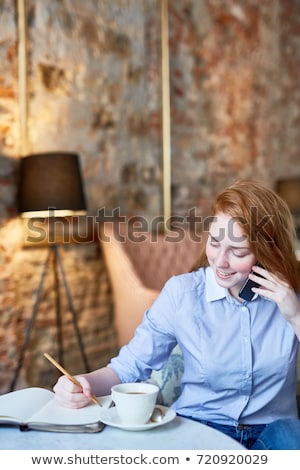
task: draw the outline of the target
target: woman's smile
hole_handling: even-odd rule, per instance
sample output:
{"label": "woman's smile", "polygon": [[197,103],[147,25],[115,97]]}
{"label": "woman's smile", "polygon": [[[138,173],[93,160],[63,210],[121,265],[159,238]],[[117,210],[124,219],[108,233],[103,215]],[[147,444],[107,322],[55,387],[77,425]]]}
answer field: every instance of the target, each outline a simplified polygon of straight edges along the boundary
{"label": "woman's smile", "polygon": [[226,277],[224,278],[232,276],[232,275],[236,273],[231,273],[231,272],[229,273],[222,271],[216,268],[216,270],[217,274],[221,277]]}
{"label": "woman's smile", "polygon": [[240,225],[232,219],[229,215],[220,213],[214,219],[210,227],[209,236],[206,247],[206,253],[209,263],[213,269],[217,283],[222,287],[227,288],[234,297],[238,298],[238,292],[250,273],[252,267],[255,263],[256,259],[250,248],[248,241],[245,236]]}

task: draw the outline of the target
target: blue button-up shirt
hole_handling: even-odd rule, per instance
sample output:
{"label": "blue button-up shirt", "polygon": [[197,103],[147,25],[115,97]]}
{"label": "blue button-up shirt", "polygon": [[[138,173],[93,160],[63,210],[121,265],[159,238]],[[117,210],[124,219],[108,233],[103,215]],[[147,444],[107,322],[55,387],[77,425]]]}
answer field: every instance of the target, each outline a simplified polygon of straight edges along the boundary
{"label": "blue button-up shirt", "polygon": [[147,380],[153,370],[159,370],[164,364],[174,346],[178,343],[182,351],[184,359],[184,372],[182,378],[182,394],[172,406],[179,414],[200,419],[230,425],[267,423],[280,418],[294,418],[298,417],[296,402],[296,361],[299,342],[290,324],[285,321],[275,303],[260,296],[249,302],[241,303],[230,295],[227,289],[220,287],[216,282],[211,267],[173,277],[167,283],[150,309],[145,312],[144,318],[130,343],[122,348],[118,356],[112,359],[110,365],[118,375],[122,382]]}

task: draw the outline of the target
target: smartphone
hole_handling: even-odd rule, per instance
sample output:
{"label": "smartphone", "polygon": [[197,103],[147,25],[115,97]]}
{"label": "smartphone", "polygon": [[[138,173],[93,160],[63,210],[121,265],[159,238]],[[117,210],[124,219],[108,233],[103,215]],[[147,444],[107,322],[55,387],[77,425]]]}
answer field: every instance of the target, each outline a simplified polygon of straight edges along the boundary
{"label": "smartphone", "polygon": [[[239,294],[239,297],[247,301],[248,301],[252,300],[255,295],[256,294],[252,291],[252,287],[260,287],[260,284],[256,282],[251,280],[248,278],[240,290],[238,296]],[[257,262],[256,265],[262,267],[262,265],[261,264]],[[257,273],[254,274],[260,277],[264,277]]]}

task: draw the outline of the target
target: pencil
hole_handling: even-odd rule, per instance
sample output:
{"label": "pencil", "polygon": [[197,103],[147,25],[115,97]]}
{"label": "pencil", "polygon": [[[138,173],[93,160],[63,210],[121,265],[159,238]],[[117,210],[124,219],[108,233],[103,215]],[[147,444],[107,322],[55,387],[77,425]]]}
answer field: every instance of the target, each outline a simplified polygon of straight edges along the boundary
{"label": "pencil", "polygon": [[[44,356],[59,370],[74,384],[82,388],[82,386],[78,380],[74,377],[67,371],[51,356],[47,353],[44,353]],[[93,394],[92,393],[91,399],[94,403],[100,405],[98,406],[102,406],[98,401],[95,395]]]}

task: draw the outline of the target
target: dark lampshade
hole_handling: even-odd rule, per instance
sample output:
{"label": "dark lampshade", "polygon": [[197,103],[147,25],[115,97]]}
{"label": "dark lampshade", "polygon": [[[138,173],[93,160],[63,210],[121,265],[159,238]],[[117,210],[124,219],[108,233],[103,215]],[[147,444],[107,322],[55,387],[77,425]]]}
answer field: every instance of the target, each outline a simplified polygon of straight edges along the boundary
{"label": "dark lampshade", "polygon": [[[69,215],[75,212],[78,213],[86,211],[86,204],[79,162],[79,158],[76,153],[66,152],[49,152],[26,156],[22,158],[20,163],[19,186],[18,200],[19,212],[26,217],[51,216]],[[35,213],[39,210],[39,214]]]}

